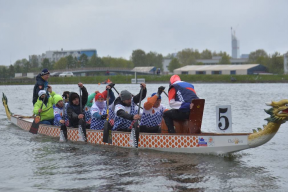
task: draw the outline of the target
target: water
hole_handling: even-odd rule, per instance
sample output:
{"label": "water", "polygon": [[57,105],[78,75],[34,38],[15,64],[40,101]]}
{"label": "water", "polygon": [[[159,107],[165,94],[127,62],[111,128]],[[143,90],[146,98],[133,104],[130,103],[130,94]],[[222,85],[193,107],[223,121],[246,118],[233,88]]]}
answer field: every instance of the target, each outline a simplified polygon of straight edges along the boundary
{"label": "water", "polygon": [[[214,155],[184,154],[161,152],[150,150],[141,150],[77,143],[73,142],[59,143],[58,139],[39,135],[33,135],[9,123],[5,114],[4,108],[1,104],[0,111],[0,147],[0,191],[25,191],[29,192],[36,191],[63,191],[67,192],[86,191],[186,191],[287,191],[288,158],[287,123],[282,125],[279,131],[272,140],[260,147],[246,150],[229,155],[221,156]],[[265,124],[264,118],[268,117],[263,109],[267,109],[265,102],[273,100],[279,100],[287,98],[288,84],[195,84],[195,88],[199,96],[206,99],[202,129],[204,131],[215,131],[216,121],[216,105],[232,105],[233,132],[248,132]],[[32,94],[33,86],[0,86],[0,92],[4,92],[8,98],[8,103],[11,111],[16,114],[27,115],[32,115]],[[79,91],[77,85],[52,85],[54,92],[62,94],[64,90]],[[118,90],[128,89],[135,94],[140,90],[139,85],[115,85]],[[85,85],[89,93],[97,90],[104,91],[104,85]],[[148,95],[156,92],[160,84],[147,84]],[[161,102],[168,107],[168,100],[163,93]]]}

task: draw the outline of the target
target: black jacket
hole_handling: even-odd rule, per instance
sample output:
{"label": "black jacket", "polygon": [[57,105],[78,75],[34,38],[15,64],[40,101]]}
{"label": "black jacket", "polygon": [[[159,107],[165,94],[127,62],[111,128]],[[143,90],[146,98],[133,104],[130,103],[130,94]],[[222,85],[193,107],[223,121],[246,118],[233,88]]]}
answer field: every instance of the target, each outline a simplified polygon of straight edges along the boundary
{"label": "black jacket", "polygon": [[[85,87],[84,86],[81,88],[82,92],[82,113],[80,111],[80,102],[79,105],[74,105],[72,102],[77,96],[80,100],[78,93],[72,92],[70,92],[69,97],[69,103],[67,107],[67,114],[69,118],[69,123],[71,127],[78,127],[78,123],[79,121],[78,116],[79,114],[84,114],[84,109],[88,99],[88,93]],[[84,118],[85,120],[85,117]]]}
{"label": "black jacket", "polygon": [[[121,109],[117,111],[117,116],[124,118],[124,119],[133,120],[134,115],[129,114],[124,111],[124,110]],[[140,92],[135,96],[133,96],[133,101],[136,105],[137,104],[140,102]],[[118,104],[122,104],[120,105],[126,106],[126,104],[122,102],[121,98],[119,97],[115,100],[114,105],[115,107]],[[147,88],[145,88],[142,93],[142,97],[141,101],[145,99],[147,92]],[[139,109],[140,111],[140,106]]]}
{"label": "black jacket", "polygon": [[47,88],[48,84],[48,82],[43,79],[39,73],[36,77],[36,82],[34,86],[33,93],[33,100],[32,98],[33,105],[34,107],[34,105],[37,101],[38,97],[38,93],[40,90],[44,90],[44,88]]}

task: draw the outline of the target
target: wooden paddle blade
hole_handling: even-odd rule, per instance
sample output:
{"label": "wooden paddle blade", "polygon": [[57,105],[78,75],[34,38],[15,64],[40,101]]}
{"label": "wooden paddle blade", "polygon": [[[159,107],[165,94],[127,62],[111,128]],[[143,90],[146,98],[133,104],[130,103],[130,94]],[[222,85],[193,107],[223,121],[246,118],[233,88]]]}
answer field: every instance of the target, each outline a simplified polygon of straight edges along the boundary
{"label": "wooden paddle blade", "polygon": [[38,132],[40,121],[40,116],[36,116],[34,119],[34,120],[30,128],[29,132],[35,134],[39,133]]}
{"label": "wooden paddle blade", "polygon": [[82,141],[87,142],[86,129],[86,124],[84,120],[82,119],[80,119],[78,124],[79,130],[78,128],[79,136],[79,140]]}
{"label": "wooden paddle blade", "polygon": [[63,141],[61,142],[67,141],[67,128],[65,124],[63,124],[61,125],[60,134],[60,142]]}
{"label": "wooden paddle blade", "polygon": [[139,134],[140,130],[139,125],[137,120],[133,125],[133,126],[135,133],[135,148],[138,148],[139,136]]}
{"label": "wooden paddle blade", "polygon": [[66,125],[64,125],[65,129],[63,129],[64,136],[67,141],[68,138],[67,129]]}
{"label": "wooden paddle blade", "polygon": [[139,139],[139,135],[140,129],[138,125],[135,129],[135,133],[136,141],[135,145],[136,143],[135,147],[138,148]]}
{"label": "wooden paddle blade", "polygon": [[104,124],[103,135],[103,142],[107,143],[112,144],[112,128],[111,124],[107,121],[106,120]]}

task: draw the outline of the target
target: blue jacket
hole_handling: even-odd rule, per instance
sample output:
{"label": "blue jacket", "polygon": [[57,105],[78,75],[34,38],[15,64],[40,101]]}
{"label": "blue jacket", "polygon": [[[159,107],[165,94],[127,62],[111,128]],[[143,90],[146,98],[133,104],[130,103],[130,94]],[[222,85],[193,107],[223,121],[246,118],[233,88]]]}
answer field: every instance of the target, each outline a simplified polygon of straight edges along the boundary
{"label": "blue jacket", "polygon": [[169,89],[175,88],[176,95],[175,96],[175,101],[181,103],[180,107],[179,105],[179,110],[184,111],[190,111],[190,103],[191,103],[193,99],[199,99],[194,89],[194,87],[192,84],[182,81],[178,81],[171,85]]}
{"label": "blue jacket", "polygon": [[[34,105],[37,101],[38,97],[38,92],[41,90],[47,90],[48,86],[48,82],[43,79],[39,73],[36,77],[36,82],[34,86],[33,93],[33,98],[32,103],[33,101],[33,107]],[[48,97],[49,99],[49,94]]]}

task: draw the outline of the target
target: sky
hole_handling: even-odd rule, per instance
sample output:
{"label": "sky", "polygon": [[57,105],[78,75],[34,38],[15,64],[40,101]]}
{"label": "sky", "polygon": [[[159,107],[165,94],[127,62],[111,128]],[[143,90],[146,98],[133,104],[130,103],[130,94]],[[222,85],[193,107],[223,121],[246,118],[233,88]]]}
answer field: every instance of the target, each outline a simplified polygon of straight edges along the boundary
{"label": "sky", "polygon": [[34,54],[39,55],[49,50],[61,50],[90,49],[96,49],[99,57],[109,56],[130,59],[133,50],[142,49],[147,53],[151,51],[164,55],[180,51],[187,48],[197,49],[201,52],[206,49],[217,52],[224,51],[231,55],[231,26],[235,29],[237,38],[240,42],[240,54],[247,54],[258,49],[264,49],[269,55],[278,52],[282,54],[288,52],[288,0],[282,0],[153,0],[0,0],[0,65],[7,65],[14,64],[16,60],[22,59]]}

